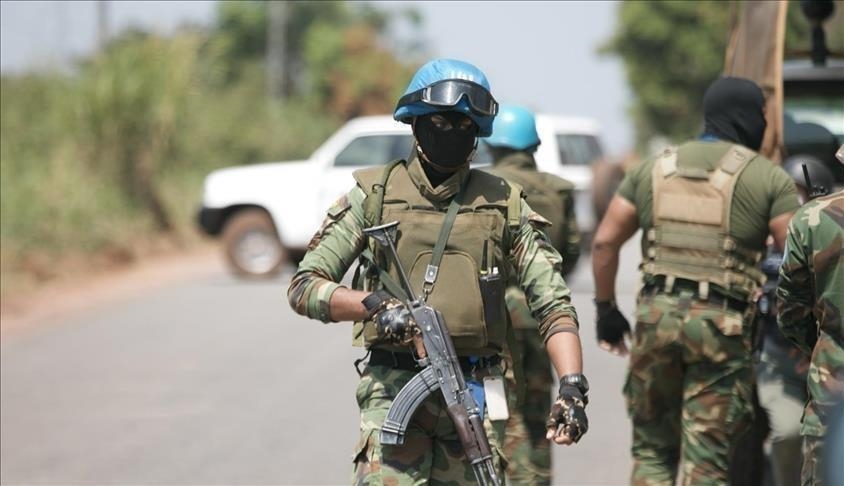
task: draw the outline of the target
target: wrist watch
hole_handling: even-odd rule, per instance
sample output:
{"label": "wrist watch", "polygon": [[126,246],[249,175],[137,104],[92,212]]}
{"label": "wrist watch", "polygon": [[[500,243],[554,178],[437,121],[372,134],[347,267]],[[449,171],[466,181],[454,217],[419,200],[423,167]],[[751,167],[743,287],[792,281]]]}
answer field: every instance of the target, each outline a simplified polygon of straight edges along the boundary
{"label": "wrist watch", "polygon": [[563,376],[560,380],[560,385],[562,386],[567,385],[574,386],[585,396],[589,390],[589,386],[587,378],[581,373],[575,374],[568,374]]}

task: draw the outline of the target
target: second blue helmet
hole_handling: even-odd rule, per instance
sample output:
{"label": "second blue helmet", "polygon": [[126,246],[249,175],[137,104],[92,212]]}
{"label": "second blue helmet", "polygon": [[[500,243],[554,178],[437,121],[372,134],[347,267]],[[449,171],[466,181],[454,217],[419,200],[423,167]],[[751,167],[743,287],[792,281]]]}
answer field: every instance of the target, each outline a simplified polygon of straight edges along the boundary
{"label": "second blue helmet", "polygon": [[492,135],[483,142],[494,147],[503,147],[518,150],[524,150],[541,144],[536,128],[535,117],[529,109],[518,105],[502,105],[493,124]]}
{"label": "second blue helmet", "polygon": [[478,137],[486,137],[491,134],[493,121],[498,111],[498,105],[490,92],[490,85],[484,73],[474,65],[463,61],[450,59],[435,59],[423,65],[415,74],[397,105],[394,114],[394,119],[407,123],[414,117],[442,111],[455,111],[463,113],[470,117],[479,127]]}

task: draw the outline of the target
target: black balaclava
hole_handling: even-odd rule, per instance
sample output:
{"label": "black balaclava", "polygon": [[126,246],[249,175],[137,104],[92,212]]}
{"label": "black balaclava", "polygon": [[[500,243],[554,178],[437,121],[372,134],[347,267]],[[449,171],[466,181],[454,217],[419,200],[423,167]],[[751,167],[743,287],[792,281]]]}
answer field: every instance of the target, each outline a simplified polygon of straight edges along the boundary
{"label": "black balaclava", "polygon": [[[433,184],[438,185],[453,173],[468,164],[475,152],[478,127],[474,122],[465,129],[461,128],[461,121],[468,118],[465,114],[454,112],[437,112],[429,115],[417,117],[413,126],[413,131],[425,166],[429,166],[438,174],[432,174],[426,167],[426,173]],[[447,120],[446,127],[439,127],[431,120],[434,115],[441,116]]]}
{"label": "black balaclava", "polygon": [[720,139],[740,144],[753,150],[760,150],[766,126],[764,112],[765,100],[762,90],[751,80],[733,77],[724,77],[718,79],[711,84],[704,95],[703,102],[704,119],[705,125],[704,134],[714,136]]}

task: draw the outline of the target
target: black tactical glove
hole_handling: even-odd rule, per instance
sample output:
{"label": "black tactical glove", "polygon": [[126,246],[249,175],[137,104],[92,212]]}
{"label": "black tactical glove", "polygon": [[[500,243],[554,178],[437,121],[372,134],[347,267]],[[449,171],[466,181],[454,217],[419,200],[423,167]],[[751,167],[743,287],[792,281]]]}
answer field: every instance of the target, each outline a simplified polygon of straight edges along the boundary
{"label": "black tactical glove", "polygon": [[589,388],[586,378],[581,374],[564,375],[560,380],[560,387],[558,396],[552,407],[545,427],[556,431],[561,425],[565,434],[576,443],[588,431],[588,420],[585,411],[585,407],[588,402],[587,392]]}
{"label": "black tactical glove", "polygon": [[367,296],[362,302],[368,313],[368,319],[375,322],[378,335],[380,341],[392,344],[406,345],[411,343],[414,336],[419,335],[420,331],[411,313],[403,303],[384,290],[380,289]]}
{"label": "black tactical glove", "polygon": [[599,341],[605,341],[612,345],[617,344],[622,341],[625,333],[629,333],[631,329],[628,321],[618,309],[614,301],[601,302],[595,301],[597,312],[597,320],[596,324],[597,330],[597,336]]}

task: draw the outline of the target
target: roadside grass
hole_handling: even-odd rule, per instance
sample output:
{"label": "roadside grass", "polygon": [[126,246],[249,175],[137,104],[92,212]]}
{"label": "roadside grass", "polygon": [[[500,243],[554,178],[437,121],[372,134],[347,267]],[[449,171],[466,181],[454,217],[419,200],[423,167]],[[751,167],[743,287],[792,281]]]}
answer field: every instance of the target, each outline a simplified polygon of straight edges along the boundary
{"label": "roadside grass", "polygon": [[[169,98],[155,93],[155,88],[130,89],[123,86],[135,73],[166,84],[173,79],[144,64],[145,56],[153,56],[158,63],[164,55],[195,57],[185,46],[164,53],[159,49],[136,50],[137,63],[119,63],[120,75],[87,71],[81,73],[51,73],[1,79],[0,168],[0,298],[31,292],[46,283],[84,276],[142,260],[145,256],[164,251],[188,251],[203,239],[196,228],[196,212],[200,206],[203,178],[212,170],[224,166],[307,157],[340,123],[340,119],[313,109],[307,100],[292,100],[284,104],[268,102],[265,97],[262,65],[247,66],[238,83],[226,87],[206,83],[198,73],[182,74],[180,82],[189,83]],[[143,163],[152,169],[148,176],[173,227],[163,232],[152,213],[127,186],[127,173],[134,163]],[[158,103],[157,107],[132,108],[146,103]],[[112,105],[89,106],[104,100]],[[167,62],[178,65],[180,59],[175,57]]]}

